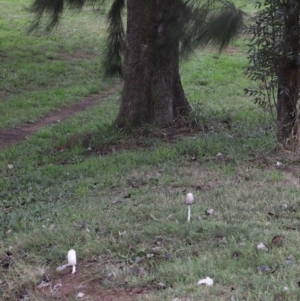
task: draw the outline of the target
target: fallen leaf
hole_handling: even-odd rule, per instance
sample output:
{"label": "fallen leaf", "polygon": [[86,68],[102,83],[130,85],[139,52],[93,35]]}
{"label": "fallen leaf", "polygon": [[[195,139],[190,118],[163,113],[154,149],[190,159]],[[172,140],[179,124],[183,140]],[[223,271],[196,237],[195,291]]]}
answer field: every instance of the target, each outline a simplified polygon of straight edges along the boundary
{"label": "fallen leaf", "polygon": [[240,253],[238,252],[233,252],[232,254],[232,258],[239,258],[240,257]]}
{"label": "fallen leaf", "polygon": [[149,217],[154,220],[158,221],[158,220],[154,215],[150,214]]}
{"label": "fallen leaf", "polygon": [[211,277],[207,277],[204,279],[202,279],[198,281],[198,285],[202,285],[204,284],[208,286],[212,286],[213,284],[213,279],[209,278]]}
{"label": "fallen leaf", "polygon": [[46,274],[45,273],[42,277],[42,280],[46,282],[51,282],[51,277]]}
{"label": "fallen leaf", "polygon": [[112,205],[116,205],[122,203],[122,201],[120,200],[116,200],[111,202]]}
{"label": "fallen leaf", "polygon": [[284,236],[277,235],[273,237],[272,242],[273,245],[277,246],[277,247],[282,245],[284,238]]}
{"label": "fallen leaf", "polygon": [[23,291],[19,292],[18,296],[19,294],[18,298],[19,296],[19,300],[29,300],[29,295],[30,297],[31,293],[29,290],[25,289],[26,290],[21,290]]}
{"label": "fallen leaf", "polygon": [[172,257],[169,253],[165,253],[162,257],[166,259],[167,260],[173,259],[172,258]]}
{"label": "fallen leaf", "polygon": [[55,292],[61,288],[62,287],[62,283],[58,283],[53,287],[54,288],[50,291]]}
{"label": "fallen leaf", "polygon": [[146,275],[147,273],[144,267],[133,266],[132,270],[132,274],[134,274],[136,276],[140,276],[142,277]]}
{"label": "fallen leaf", "polygon": [[142,262],[143,261],[142,258],[137,256],[135,259],[135,263],[139,263],[138,264]]}
{"label": "fallen leaf", "polygon": [[46,287],[50,285],[50,282],[43,281],[36,287],[39,289]]}
{"label": "fallen leaf", "polygon": [[287,255],[286,262],[288,264],[293,264],[295,261],[295,259],[293,255],[289,255],[288,257]]}
{"label": "fallen leaf", "polygon": [[158,246],[156,246],[152,248],[152,251],[156,252],[160,251],[162,247]]}
{"label": "fallen leaf", "polygon": [[115,277],[116,279],[116,274],[114,272],[110,272],[112,273],[108,273],[106,276],[106,279],[110,281],[112,281]]}
{"label": "fallen leaf", "polygon": [[262,266],[258,266],[258,270],[262,273],[266,273],[271,271],[270,267],[266,265],[260,265]]}
{"label": "fallen leaf", "polygon": [[2,268],[7,269],[8,269],[13,265],[14,261],[12,257],[13,256],[7,255],[0,260],[0,265],[1,263]]}
{"label": "fallen leaf", "polygon": [[85,227],[85,223],[82,221],[81,221],[77,223],[77,227],[80,229],[83,229]]}
{"label": "fallen leaf", "polygon": [[264,251],[268,251],[268,248],[262,243],[261,243],[257,245],[257,250]]}
{"label": "fallen leaf", "polygon": [[157,236],[154,243],[157,245],[161,245],[163,243],[164,239],[162,236]]}
{"label": "fallen leaf", "polygon": [[227,241],[225,235],[222,233],[221,232],[217,233],[214,237],[214,239],[216,243],[218,246],[221,245],[226,245],[227,243]]}

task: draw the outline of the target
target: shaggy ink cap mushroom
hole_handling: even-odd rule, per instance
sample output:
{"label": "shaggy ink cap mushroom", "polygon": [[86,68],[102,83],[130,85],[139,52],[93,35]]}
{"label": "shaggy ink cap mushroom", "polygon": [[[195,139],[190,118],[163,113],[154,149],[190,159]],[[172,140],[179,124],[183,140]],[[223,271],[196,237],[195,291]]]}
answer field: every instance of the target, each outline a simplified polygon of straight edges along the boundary
{"label": "shaggy ink cap mushroom", "polygon": [[76,251],[72,249],[71,248],[68,252],[67,258],[68,260],[68,265],[71,266],[72,266],[72,273],[73,275],[76,271],[76,263],[77,265],[76,256]]}
{"label": "shaggy ink cap mushroom", "polygon": [[195,204],[194,203],[194,197],[192,193],[188,193],[186,196],[185,204],[188,206],[188,214],[187,221],[190,222],[191,212],[191,205]]}
{"label": "shaggy ink cap mushroom", "polygon": [[188,193],[186,196],[185,204],[188,205],[193,205],[194,203],[194,197],[192,193]]}

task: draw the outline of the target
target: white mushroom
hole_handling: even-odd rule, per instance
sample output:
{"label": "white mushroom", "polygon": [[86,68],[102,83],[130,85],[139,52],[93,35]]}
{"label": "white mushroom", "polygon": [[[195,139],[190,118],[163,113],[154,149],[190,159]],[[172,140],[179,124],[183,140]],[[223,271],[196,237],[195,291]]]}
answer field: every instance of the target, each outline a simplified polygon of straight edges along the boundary
{"label": "white mushroom", "polygon": [[195,204],[194,203],[194,197],[192,193],[188,193],[186,196],[185,204],[188,206],[188,216],[187,221],[190,222],[191,212],[191,205]]}
{"label": "white mushroom", "polygon": [[72,266],[72,274],[76,273],[76,265],[77,263],[76,258],[76,254],[75,250],[71,249],[68,252],[67,258],[68,260],[68,266]]}

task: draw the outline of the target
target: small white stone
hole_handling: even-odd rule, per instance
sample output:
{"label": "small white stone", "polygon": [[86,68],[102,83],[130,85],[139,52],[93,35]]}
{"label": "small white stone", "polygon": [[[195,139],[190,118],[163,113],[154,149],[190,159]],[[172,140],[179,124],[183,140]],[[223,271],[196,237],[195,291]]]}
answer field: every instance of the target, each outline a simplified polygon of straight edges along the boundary
{"label": "small white stone", "polygon": [[207,216],[208,215],[212,215],[214,211],[214,209],[209,209],[207,210],[206,211]]}
{"label": "small white stone", "polygon": [[166,287],[165,283],[161,282],[160,282],[156,285],[160,288],[166,288]]}
{"label": "small white stone", "polygon": [[202,285],[204,284],[208,286],[212,286],[213,284],[213,279],[209,278],[211,277],[207,277],[204,279],[202,279],[198,281],[198,285]]}
{"label": "small white stone", "polygon": [[261,243],[257,245],[257,250],[264,251],[268,251],[268,248],[262,243]]}

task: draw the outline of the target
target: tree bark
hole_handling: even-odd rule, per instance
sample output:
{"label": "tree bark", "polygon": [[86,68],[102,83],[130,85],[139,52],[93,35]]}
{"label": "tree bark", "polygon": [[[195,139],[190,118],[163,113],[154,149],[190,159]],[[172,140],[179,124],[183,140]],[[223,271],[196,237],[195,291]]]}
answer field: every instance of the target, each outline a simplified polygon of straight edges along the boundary
{"label": "tree bark", "polygon": [[170,122],[180,116],[185,116],[190,112],[191,108],[185,96],[179,73],[179,40],[173,34],[172,30],[174,23],[167,22],[165,16],[168,8],[177,0],[127,0],[127,24],[124,74],[125,78],[120,110],[115,122],[117,126],[122,127],[129,126],[136,127],[146,123],[153,123],[159,127],[167,126]]}
{"label": "tree bark", "polygon": [[278,80],[277,111],[277,137],[279,141],[292,143],[293,139],[297,136],[297,116],[297,104],[300,84],[299,69],[299,33],[299,1],[291,1],[285,9],[290,13],[285,19],[284,42],[286,48],[286,52],[279,62],[279,68],[277,74]]}

